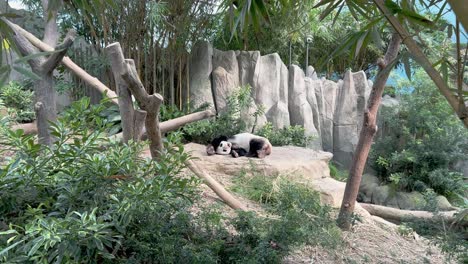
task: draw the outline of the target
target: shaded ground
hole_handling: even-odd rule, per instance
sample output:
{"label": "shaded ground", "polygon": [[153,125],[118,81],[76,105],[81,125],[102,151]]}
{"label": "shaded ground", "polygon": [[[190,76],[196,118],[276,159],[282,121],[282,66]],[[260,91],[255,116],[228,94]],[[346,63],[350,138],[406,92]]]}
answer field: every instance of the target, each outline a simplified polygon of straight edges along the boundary
{"label": "shaded ground", "polygon": [[[344,245],[334,250],[307,246],[297,249],[284,259],[284,263],[382,263],[450,263],[436,245],[431,245],[431,241],[420,237],[416,234],[402,235],[398,232],[398,226],[361,211],[360,221],[354,226],[352,231],[342,233]],[[193,151],[192,155],[196,156],[200,159],[195,161],[198,165],[229,190],[233,183],[233,179],[242,167],[249,164],[248,158],[240,158],[235,161],[229,156],[216,156],[208,157],[200,152],[202,148],[190,146],[187,148]],[[234,216],[234,211],[222,203],[213,191],[206,186],[202,185],[202,207],[215,205],[221,207],[223,212],[227,216]],[[251,210],[264,215],[264,211],[260,205],[236,194],[233,194]],[[223,171],[224,166],[223,161],[230,165],[233,161],[240,167]],[[343,186],[337,183],[337,192],[341,191]],[[301,183],[304,178],[297,178]],[[336,214],[339,209],[335,209]]]}

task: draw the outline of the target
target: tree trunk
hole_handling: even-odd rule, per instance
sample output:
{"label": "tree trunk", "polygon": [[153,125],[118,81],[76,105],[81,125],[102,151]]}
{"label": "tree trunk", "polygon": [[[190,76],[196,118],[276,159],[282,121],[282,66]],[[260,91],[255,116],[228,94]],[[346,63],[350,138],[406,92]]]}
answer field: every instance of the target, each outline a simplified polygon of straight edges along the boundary
{"label": "tree trunk", "polygon": [[[53,72],[66,53],[68,49],[72,44],[75,37],[75,31],[69,31],[62,44],[57,47],[58,52],[52,53],[48,58],[40,57],[31,57],[28,61],[32,71],[41,78],[34,83],[35,99],[35,108],[37,115],[37,120],[39,143],[50,146],[54,140],[49,131],[49,122],[56,122],[57,118],[56,105],[56,99],[54,87],[54,81]],[[18,49],[23,56],[29,56],[39,53],[28,40],[17,30],[13,23],[4,18],[1,19],[13,30],[13,39],[15,42]],[[54,37],[50,29],[47,37],[52,41]]]}
{"label": "tree trunk", "polygon": [[219,183],[215,180],[208,174],[202,170],[193,162],[193,161],[189,160],[184,163],[193,173],[205,181],[205,182],[223,201],[233,209],[238,210],[247,211],[247,208],[240,202],[236,199]]}
{"label": "tree trunk", "polygon": [[110,61],[111,66],[116,84],[119,104],[118,104],[122,122],[123,140],[126,144],[129,140],[134,139],[134,111],[133,104],[130,91],[128,86],[126,82],[122,79],[121,74],[127,70],[125,61],[122,50],[119,43],[114,43],[107,46],[105,50]]}
{"label": "tree trunk", "polygon": [[[97,78],[90,75],[84,70],[73,62],[68,56],[64,56],[62,60],[63,65],[66,67],[78,77],[89,85],[108,97],[109,97],[114,104],[118,105],[117,94],[97,79]],[[2,19],[12,28],[12,30],[16,31],[26,38],[30,43],[39,49],[43,51],[54,51],[54,48],[48,45],[37,38],[32,34],[19,26],[6,19]]]}
{"label": "tree trunk", "polygon": [[351,219],[359,189],[362,175],[374,136],[377,130],[376,122],[378,109],[380,105],[383,92],[392,67],[394,67],[394,61],[398,54],[401,42],[400,36],[396,33],[394,33],[388,46],[387,51],[383,60],[379,60],[378,64],[380,68],[379,74],[378,74],[374,83],[368,103],[368,107],[364,115],[363,127],[361,130],[359,140],[353,158],[352,166],[349,171],[349,174],[339,215],[337,222],[340,227],[345,230],[349,230],[351,226]]}
{"label": "tree trunk", "polygon": [[[449,223],[453,223],[457,221],[456,213],[459,211],[453,211],[439,212],[436,214],[432,212],[425,211],[421,211],[403,210],[384,206],[364,203],[360,203],[361,206],[372,215],[380,217],[390,221],[399,223],[404,221],[433,220],[438,220],[437,216],[441,217]],[[468,222],[460,218],[460,224],[464,226],[468,226]]]}
{"label": "tree trunk", "polygon": [[467,13],[468,15],[468,6],[466,2],[467,1],[455,0],[447,0],[447,1],[450,5],[457,18],[462,24],[466,32],[467,30],[468,32],[468,18]]}
{"label": "tree trunk", "polygon": [[383,0],[374,0],[374,2],[381,11],[386,17],[394,29],[400,36],[403,40],[403,42],[410,52],[412,56],[418,64],[420,64],[438,88],[441,93],[446,99],[452,108],[466,127],[468,129],[468,111],[465,103],[460,104],[458,99],[450,89],[450,87],[445,82],[439,72],[433,67],[431,63],[415,41],[414,40],[411,35],[402,25],[399,21],[386,7]]}

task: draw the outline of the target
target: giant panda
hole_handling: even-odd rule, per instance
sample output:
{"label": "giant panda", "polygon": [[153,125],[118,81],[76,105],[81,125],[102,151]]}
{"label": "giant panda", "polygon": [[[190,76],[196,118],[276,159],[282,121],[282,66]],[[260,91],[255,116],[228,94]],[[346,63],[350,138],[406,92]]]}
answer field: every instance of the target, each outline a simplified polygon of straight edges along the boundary
{"label": "giant panda", "polygon": [[249,133],[240,133],[242,134],[237,134],[231,137],[223,136],[218,137],[212,140],[211,144],[208,145],[207,150],[207,154],[210,155],[218,154],[223,155],[231,155],[234,157],[244,156],[251,157],[264,158],[268,155],[270,155],[272,150],[272,146],[268,139]]}

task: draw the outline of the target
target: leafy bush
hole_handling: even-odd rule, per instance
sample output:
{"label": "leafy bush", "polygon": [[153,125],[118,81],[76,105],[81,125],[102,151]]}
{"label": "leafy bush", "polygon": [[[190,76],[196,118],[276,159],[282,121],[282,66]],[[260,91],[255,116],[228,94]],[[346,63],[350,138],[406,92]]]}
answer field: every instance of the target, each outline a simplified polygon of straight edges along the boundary
{"label": "leafy bush", "polygon": [[468,156],[468,132],[454,114],[446,101],[439,93],[424,72],[418,70],[411,83],[405,82],[400,82],[399,87],[400,91],[408,91],[401,95],[401,102],[399,107],[382,111],[383,120],[387,120],[383,125],[384,136],[376,140],[370,156],[370,164],[384,181],[393,181],[401,189],[423,191],[430,188],[442,195],[452,196],[456,193],[463,193],[466,189],[462,181],[462,174],[453,169],[456,162]]}
{"label": "leafy bush", "polygon": [[[249,115],[249,111],[254,104],[251,94],[251,86],[244,86],[227,98],[227,106],[225,111],[219,114],[217,118],[199,121],[185,126],[183,130],[187,140],[203,144],[210,142],[214,138],[223,135],[229,136],[244,132],[251,132],[246,130],[249,125],[246,120],[253,115],[254,118],[253,130],[255,130],[258,115],[263,114],[264,109],[260,106],[255,113]],[[272,145],[277,146],[291,145],[305,147],[314,139],[310,136],[306,136],[304,128],[300,126],[291,126],[280,129],[274,128],[272,124],[268,122],[261,128],[257,131],[254,131],[255,134],[268,138]]]}
{"label": "leafy bush", "polygon": [[[221,135],[228,135],[228,136],[243,132],[246,132],[247,124],[245,117],[253,103],[253,100],[251,96],[251,89],[249,85],[241,87],[231,95],[227,97],[227,103],[226,110],[219,114],[217,118],[199,121],[185,126],[183,130],[186,136],[187,140],[204,144],[210,142],[212,139]],[[261,109],[256,111],[255,116],[261,115]]]}
{"label": "leafy bush", "polygon": [[274,128],[272,124],[268,122],[255,134],[268,138],[271,144],[275,146],[280,146],[291,145],[296,146],[305,147],[313,140],[313,136],[306,136],[304,127],[300,126],[293,126],[285,127],[281,129]]}
{"label": "leafy bush", "polygon": [[293,182],[282,176],[268,176],[258,171],[254,167],[249,170],[254,172],[248,175],[245,171],[241,172],[234,182],[233,190],[247,197],[252,200],[262,203],[271,216],[263,219],[258,227],[263,235],[257,238],[259,247],[264,243],[273,243],[280,248],[278,255],[283,256],[293,247],[303,245],[319,245],[327,247],[335,247],[339,245],[341,240],[339,228],[335,224],[330,213],[331,209],[327,206],[321,206],[318,193],[301,184]]}
{"label": "leafy bush", "polygon": [[16,82],[10,82],[10,83],[0,88],[0,99],[3,105],[7,107],[9,116],[12,118],[12,121],[23,123],[32,121],[35,119],[35,115],[33,105],[33,99],[34,95],[32,91],[24,88],[23,86]]}
{"label": "leafy bush", "polygon": [[[40,262],[76,263],[89,262],[102,262],[107,259],[122,258],[132,255],[126,246],[127,241],[146,227],[140,225],[150,211],[153,219],[168,219],[187,209],[190,204],[187,198],[194,197],[196,181],[191,177],[181,178],[176,176],[183,167],[183,162],[190,157],[183,150],[183,145],[176,145],[174,151],[172,143],[166,141],[167,151],[163,153],[159,162],[140,158],[141,144],[131,143],[124,145],[109,141],[101,129],[90,129],[83,125],[83,121],[74,121],[62,116],[58,123],[51,125],[52,133],[58,140],[49,148],[36,144],[34,136],[26,136],[20,131],[2,131],[2,144],[16,151],[16,156],[12,157],[6,166],[0,167],[0,222],[9,224],[9,229],[0,234],[0,259],[9,263]],[[162,225],[152,225],[154,233],[164,232]],[[103,120],[96,116],[95,124],[104,124]]]}

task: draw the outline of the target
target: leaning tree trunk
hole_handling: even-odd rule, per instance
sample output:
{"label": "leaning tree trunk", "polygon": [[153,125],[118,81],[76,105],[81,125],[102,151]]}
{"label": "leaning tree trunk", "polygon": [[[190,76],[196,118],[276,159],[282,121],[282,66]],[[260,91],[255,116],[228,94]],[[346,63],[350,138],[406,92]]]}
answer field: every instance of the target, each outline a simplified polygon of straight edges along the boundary
{"label": "leaning tree trunk", "polygon": [[361,130],[359,140],[353,158],[353,162],[350,170],[341,207],[338,219],[338,225],[345,230],[349,230],[351,226],[351,217],[354,210],[362,175],[374,136],[377,130],[376,122],[378,109],[380,105],[383,92],[392,67],[394,66],[394,61],[398,54],[400,46],[402,40],[398,34],[394,33],[387,49],[384,60],[379,60],[378,65],[380,69],[373,86],[364,117],[363,127]]}
{"label": "leaning tree trunk", "polygon": [[[56,47],[57,52],[53,53],[48,58],[31,56],[28,62],[32,70],[40,79],[36,81],[34,85],[35,99],[35,104],[34,108],[36,112],[37,126],[38,130],[39,142],[44,145],[52,145],[53,139],[49,130],[49,122],[54,122],[57,120],[56,101],[53,72],[62,59],[65,55],[68,49],[72,44],[75,37],[75,31],[69,31],[63,43]],[[36,54],[39,52],[16,28],[13,23],[4,18],[2,19],[10,28],[13,32],[13,39],[22,56],[28,56]],[[55,20],[53,24],[50,20],[46,22],[46,32],[44,40],[50,43],[55,42],[57,37],[53,32]],[[45,10],[48,10],[47,5],[44,5]]]}
{"label": "leaning tree trunk", "polygon": [[[403,40],[402,40],[414,59],[426,72],[433,81],[441,93],[466,127],[468,129],[468,110],[463,99],[458,98],[451,90],[448,84],[444,80],[440,74],[426,56],[408,31],[393,14],[389,11],[385,5],[384,0],[374,0],[374,2],[381,11],[397,33],[398,33]],[[461,6],[455,5],[461,11]],[[464,17],[462,16],[457,16],[457,18]]]}

